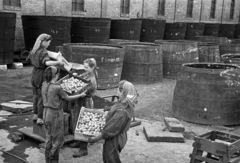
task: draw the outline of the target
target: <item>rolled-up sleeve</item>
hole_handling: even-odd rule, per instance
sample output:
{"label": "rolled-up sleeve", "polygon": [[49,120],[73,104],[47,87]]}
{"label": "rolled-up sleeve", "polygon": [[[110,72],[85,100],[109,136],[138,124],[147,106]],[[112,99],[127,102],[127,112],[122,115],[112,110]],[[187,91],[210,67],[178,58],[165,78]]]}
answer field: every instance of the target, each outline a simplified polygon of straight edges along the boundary
{"label": "rolled-up sleeve", "polygon": [[114,114],[112,118],[107,122],[103,130],[102,131],[102,135],[103,139],[106,139],[111,138],[115,136],[121,132],[122,128],[122,127],[124,124],[126,120],[126,114],[122,111],[117,110]]}

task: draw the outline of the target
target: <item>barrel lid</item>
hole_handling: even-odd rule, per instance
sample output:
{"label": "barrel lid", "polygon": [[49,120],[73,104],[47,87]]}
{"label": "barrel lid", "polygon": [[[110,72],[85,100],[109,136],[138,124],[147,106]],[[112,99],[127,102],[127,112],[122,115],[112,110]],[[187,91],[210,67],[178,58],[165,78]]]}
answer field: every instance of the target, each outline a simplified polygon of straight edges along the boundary
{"label": "barrel lid", "polygon": [[122,46],[103,44],[99,44],[83,43],[66,43],[64,44],[63,45],[63,46],[78,47],[85,48],[89,48],[94,49],[92,48],[105,49],[120,49],[124,48]]}

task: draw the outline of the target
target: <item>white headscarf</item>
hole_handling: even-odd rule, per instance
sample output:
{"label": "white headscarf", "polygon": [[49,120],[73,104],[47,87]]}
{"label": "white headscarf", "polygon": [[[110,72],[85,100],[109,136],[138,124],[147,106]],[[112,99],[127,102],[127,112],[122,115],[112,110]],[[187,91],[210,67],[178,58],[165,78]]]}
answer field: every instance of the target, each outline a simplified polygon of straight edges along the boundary
{"label": "white headscarf", "polygon": [[119,82],[119,86],[122,86],[122,97],[120,97],[121,102],[127,102],[130,107],[133,108],[134,108],[138,101],[138,97],[139,95],[137,91],[133,85],[133,84],[125,80],[123,80]]}
{"label": "white headscarf", "polygon": [[47,39],[51,38],[51,36],[47,34],[43,33],[44,34],[39,35],[35,42],[35,43],[32,50],[31,51],[32,54],[35,54],[38,49],[40,48],[41,44],[44,40],[49,40]]}

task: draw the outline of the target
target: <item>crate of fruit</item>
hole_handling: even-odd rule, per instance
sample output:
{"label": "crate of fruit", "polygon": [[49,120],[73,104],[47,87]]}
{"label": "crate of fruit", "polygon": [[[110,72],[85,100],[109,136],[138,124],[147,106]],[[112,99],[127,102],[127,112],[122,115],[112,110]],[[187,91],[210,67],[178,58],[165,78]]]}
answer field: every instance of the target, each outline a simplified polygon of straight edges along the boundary
{"label": "crate of fruit", "polygon": [[106,112],[102,111],[100,111],[97,109],[90,109],[83,107],[82,107],[79,115],[74,134],[74,138],[75,140],[84,141],[88,141],[89,137],[95,136],[101,132],[105,125],[106,116]]}
{"label": "crate of fruit", "polygon": [[85,91],[87,91],[92,88],[92,84],[91,82],[84,79],[80,77],[72,75],[73,74],[69,74],[57,81],[57,84],[60,84],[61,88],[66,92],[69,94],[74,94],[81,93]]}

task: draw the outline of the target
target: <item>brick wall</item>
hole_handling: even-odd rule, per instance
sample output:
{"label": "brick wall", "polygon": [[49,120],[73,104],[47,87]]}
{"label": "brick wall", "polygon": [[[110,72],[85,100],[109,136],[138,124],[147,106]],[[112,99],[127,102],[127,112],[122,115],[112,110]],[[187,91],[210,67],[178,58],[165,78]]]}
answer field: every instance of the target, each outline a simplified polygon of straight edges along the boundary
{"label": "brick wall", "polygon": [[230,21],[230,10],[231,0],[217,0],[215,19],[210,19],[211,0],[194,0],[193,18],[186,18],[187,10],[187,4],[188,0],[166,0],[165,9],[165,16],[157,16],[158,4],[158,0],[130,0],[130,14],[125,16],[121,15],[120,10],[120,5],[121,0],[85,0],[85,8],[86,12],[72,12],[72,0],[21,0],[21,8],[7,8],[3,6],[3,0],[0,0],[0,11],[9,12],[13,12],[17,13],[16,27],[15,38],[15,50],[19,49],[24,46],[24,42],[22,26],[21,15],[44,15],[59,16],[92,17],[101,17],[117,19],[122,18],[135,18],[139,17],[148,18],[162,18],[167,20],[167,22],[200,22],[229,23],[239,23],[240,1],[238,0],[235,1],[235,6],[234,19]]}

